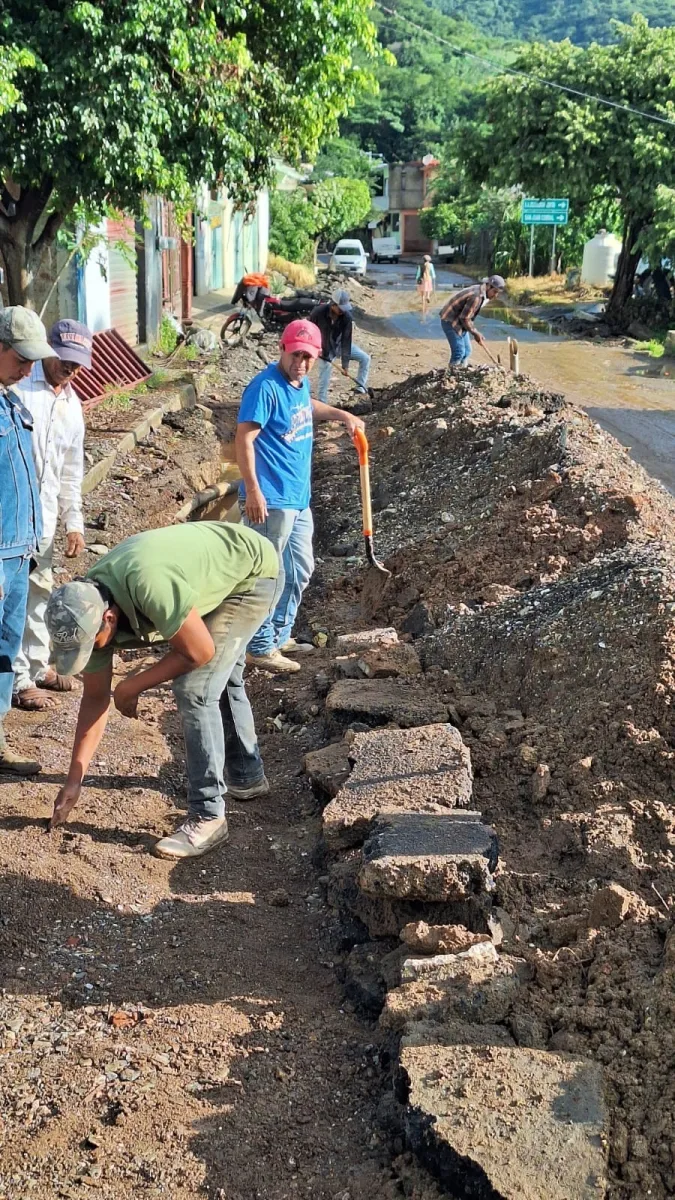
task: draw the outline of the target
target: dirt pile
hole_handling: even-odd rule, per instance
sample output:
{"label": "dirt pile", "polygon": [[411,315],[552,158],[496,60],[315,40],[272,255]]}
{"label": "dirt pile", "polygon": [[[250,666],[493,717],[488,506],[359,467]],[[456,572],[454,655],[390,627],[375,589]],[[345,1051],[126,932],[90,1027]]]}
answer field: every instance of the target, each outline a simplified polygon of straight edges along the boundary
{"label": "dirt pile", "polygon": [[[539,393],[532,381],[487,368],[469,368],[451,379],[436,371],[379,394],[371,423],[376,547],[393,574],[383,591],[365,593],[369,612],[414,638],[426,672],[414,682],[446,706],[471,754],[475,779],[472,803],[496,831],[501,846],[494,898],[503,949],[523,960],[528,970],[499,1020],[519,1047],[575,1054],[603,1065],[610,1124],[610,1197],[668,1197],[675,1191],[675,1119],[671,917],[675,821],[670,801],[673,785],[672,709],[675,588],[672,499],[581,411],[565,405],[561,397]],[[317,471],[320,537],[326,550],[323,607],[339,615],[359,597],[353,573],[345,576],[341,542],[359,548],[356,471],[332,456]]]}

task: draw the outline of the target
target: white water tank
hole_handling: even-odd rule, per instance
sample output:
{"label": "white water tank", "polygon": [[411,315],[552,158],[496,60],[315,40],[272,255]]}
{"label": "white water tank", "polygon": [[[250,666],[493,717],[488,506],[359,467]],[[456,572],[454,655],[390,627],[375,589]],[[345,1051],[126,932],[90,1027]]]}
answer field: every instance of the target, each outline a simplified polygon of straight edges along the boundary
{"label": "white water tank", "polygon": [[613,234],[602,229],[584,245],[581,275],[581,282],[597,287],[604,287],[610,284],[615,274],[622,245],[622,241]]}

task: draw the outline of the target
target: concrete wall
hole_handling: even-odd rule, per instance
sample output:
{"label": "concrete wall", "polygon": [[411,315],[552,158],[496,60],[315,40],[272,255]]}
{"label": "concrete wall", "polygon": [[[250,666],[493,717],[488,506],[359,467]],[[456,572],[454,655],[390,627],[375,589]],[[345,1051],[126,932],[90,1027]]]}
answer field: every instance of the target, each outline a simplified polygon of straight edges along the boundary
{"label": "concrete wall", "polygon": [[267,262],[269,233],[269,197],[266,190],[259,194],[255,211],[251,218],[245,219],[242,210],[236,210],[230,198],[221,190],[214,199],[208,188],[199,193],[195,232],[195,293],[201,296],[215,289],[233,290],[242,274],[264,270]]}

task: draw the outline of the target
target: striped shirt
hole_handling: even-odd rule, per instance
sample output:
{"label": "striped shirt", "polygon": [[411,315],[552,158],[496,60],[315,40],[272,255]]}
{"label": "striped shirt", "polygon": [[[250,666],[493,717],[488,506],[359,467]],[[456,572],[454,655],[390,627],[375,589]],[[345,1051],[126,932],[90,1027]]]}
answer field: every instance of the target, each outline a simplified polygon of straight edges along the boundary
{"label": "striped shirt", "polygon": [[478,315],[487,298],[486,285],[481,283],[460,290],[448,301],[441,311],[440,318],[442,322],[450,324],[457,333],[474,332],[473,318]]}

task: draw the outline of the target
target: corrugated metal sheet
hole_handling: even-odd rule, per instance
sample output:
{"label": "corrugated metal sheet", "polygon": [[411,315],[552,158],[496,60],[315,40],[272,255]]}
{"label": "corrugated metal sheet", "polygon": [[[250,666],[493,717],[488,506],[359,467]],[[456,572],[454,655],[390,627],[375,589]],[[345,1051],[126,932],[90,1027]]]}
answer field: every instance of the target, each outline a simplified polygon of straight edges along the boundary
{"label": "corrugated metal sheet", "polygon": [[107,231],[109,246],[109,269],[110,319],[112,325],[129,344],[134,345],[138,343],[137,273],[114,243],[124,242],[128,246],[133,260],[135,253],[135,237],[133,220],[127,219],[116,221],[107,219]]}
{"label": "corrugated metal sheet", "polygon": [[92,363],[91,369],[81,368],[73,381],[73,386],[81,401],[85,411],[100,403],[111,390],[125,390],[150,377],[152,373],[146,365],[124,340],[116,329],[96,333],[93,338]]}

